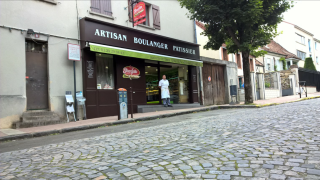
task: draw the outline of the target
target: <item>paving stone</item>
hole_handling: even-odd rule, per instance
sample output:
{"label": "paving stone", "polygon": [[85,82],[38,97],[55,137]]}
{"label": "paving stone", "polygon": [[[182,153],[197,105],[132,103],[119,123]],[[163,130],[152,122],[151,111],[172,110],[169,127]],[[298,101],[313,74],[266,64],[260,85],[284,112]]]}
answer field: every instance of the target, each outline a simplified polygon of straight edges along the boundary
{"label": "paving stone", "polygon": [[284,175],[285,174],[287,176],[298,176],[298,173],[293,171],[285,171]]}
{"label": "paving stone", "polygon": [[263,164],[263,166],[261,167],[268,169],[273,169],[274,167],[274,165],[268,164]]}
{"label": "paving stone", "polygon": [[180,171],[174,171],[170,173],[175,176],[182,175],[184,174]]}
{"label": "paving stone", "polygon": [[318,175],[320,176],[320,170],[314,169],[307,169],[307,173],[309,174]]}
{"label": "paving stone", "polygon": [[210,163],[204,163],[201,165],[205,168],[212,167],[212,164]]}
{"label": "paving stone", "polygon": [[304,160],[302,159],[288,159],[288,162],[300,163],[304,163]]}
{"label": "paving stone", "polygon": [[241,171],[241,176],[252,177],[253,176],[252,172],[245,172]]}
{"label": "paving stone", "polygon": [[308,168],[312,169],[316,167],[315,166],[314,164],[304,164],[300,167],[304,168]]}
{"label": "paving stone", "polygon": [[138,174],[136,171],[130,171],[123,174],[128,177],[129,176],[135,175]]}
{"label": "paving stone", "polygon": [[221,174],[217,176],[217,179],[227,179],[227,180],[231,179],[231,176],[229,175],[223,175]]}
{"label": "paving stone", "polygon": [[272,179],[281,180],[285,180],[286,178],[286,176],[284,175],[274,174],[270,174],[270,178]]}
{"label": "paving stone", "polygon": [[225,171],[231,171],[236,169],[233,167],[220,167],[220,170]]}
{"label": "paving stone", "polygon": [[216,178],[217,175],[209,174],[203,174],[200,176],[204,179],[212,179]]}
{"label": "paving stone", "polygon": [[224,172],[220,171],[209,171],[209,174],[222,174]]}
{"label": "paving stone", "polygon": [[225,171],[223,174],[233,175],[236,176],[240,174],[239,171]]}
{"label": "paving stone", "polygon": [[186,177],[188,179],[199,179],[201,176],[201,174],[187,174]]}
{"label": "paving stone", "polygon": [[294,167],[290,170],[294,171],[299,172],[306,172],[306,168]]}

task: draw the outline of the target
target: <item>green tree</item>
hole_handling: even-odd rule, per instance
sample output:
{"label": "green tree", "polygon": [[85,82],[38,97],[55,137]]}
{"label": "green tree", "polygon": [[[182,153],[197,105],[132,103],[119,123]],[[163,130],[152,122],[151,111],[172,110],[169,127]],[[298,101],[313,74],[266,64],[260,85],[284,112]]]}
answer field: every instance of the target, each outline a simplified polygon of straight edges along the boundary
{"label": "green tree", "polygon": [[242,52],[245,90],[245,103],[252,103],[253,101],[251,84],[250,71],[249,56],[251,52],[256,50],[260,47],[269,43],[271,39],[277,35],[276,28],[278,23],[282,21],[283,17],[280,15],[291,7],[291,2],[284,0],[179,0],[181,7],[186,7],[189,11],[188,17],[191,19],[196,19],[205,23],[206,30],[202,34],[208,37],[208,41],[204,48],[218,50],[223,43],[226,43],[227,47],[228,53]]}
{"label": "green tree", "polygon": [[307,57],[306,59],[305,57],[305,61],[304,68],[306,69],[315,70],[316,72],[316,70],[315,66],[311,57]]}

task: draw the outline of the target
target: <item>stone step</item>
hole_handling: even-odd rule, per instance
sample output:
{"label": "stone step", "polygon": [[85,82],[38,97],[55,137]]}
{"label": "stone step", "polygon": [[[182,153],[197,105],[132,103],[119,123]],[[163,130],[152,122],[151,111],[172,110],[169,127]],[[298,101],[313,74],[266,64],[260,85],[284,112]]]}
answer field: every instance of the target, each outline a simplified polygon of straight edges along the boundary
{"label": "stone step", "polygon": [[39,110],[41,111],[31,111],[23,112],[22,117],[26,117],[39,116],[50,116],[55,115],[55,113],[51,111],[45,111]]}
{"label": "stone step", "polygon": [[37,110],[35,111],[28,111],[23,113],[20,119],[20,121],[13,124],[13,128],[17,128],[15,129],[22,128],[32,127],[41,126],[55,124],[65,123],[68,122],[64,119],[61,119],[59,115],[54,112],[50,111],[42,110]]}
{"label": "stone step", "polygon": [[138,108],[138,113],[154,112],[159,111],[175,110],[180,109],[198,108],[202,107],[199,103],[196,103],[192,104],[175,104],[171,105],[174,107],[165,107],[162,105],[139,105]]}
{"label": "stone step", "polygon": [[34,127],[39,126],[51,125],[56,124],[60,124],[65,123],[68,121],[66,120],[53,120],[49,121],[40,121],[24,122],[17,122],[13,124],[13,128],[17,129],[22,128]]}
{"label": "stone step", "polygon": [[58,115],[54,114],[50,116],[46,115],[47,116],[30,116],[22,117],[22,122],[28,122],[43,121],[49,121],[56,120],[60,120],[60,117]]}

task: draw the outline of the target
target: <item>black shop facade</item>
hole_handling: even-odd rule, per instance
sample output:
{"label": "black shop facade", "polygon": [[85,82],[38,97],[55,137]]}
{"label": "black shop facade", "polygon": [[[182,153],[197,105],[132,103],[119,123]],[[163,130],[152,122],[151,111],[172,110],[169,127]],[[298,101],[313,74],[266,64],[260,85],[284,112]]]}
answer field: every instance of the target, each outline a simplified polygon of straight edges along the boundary
{"label": "black shop facade", "polygon": [[134,29],[105,22],[89,18],[84,18],[80,20],[80,34],[81,44],[83,80],[83,92],[86,99],[86,106],[87,118],[93,118],[111,116],[117,115],[118,109],[117,89],[124,88],[128,90],[128,111],[131,113],[131,108],[130,104],[131,94],[129,90],[132,89],[132,95],[133,113],[138,113],[138,106],[161,105],[161,91],[158,87],[159,80],[165,75],[169,81],[170,100],[173,105],[178,104],[198,103],[198,89],[197,66],[202,67],[202,63],[199,59],[199,45]]}

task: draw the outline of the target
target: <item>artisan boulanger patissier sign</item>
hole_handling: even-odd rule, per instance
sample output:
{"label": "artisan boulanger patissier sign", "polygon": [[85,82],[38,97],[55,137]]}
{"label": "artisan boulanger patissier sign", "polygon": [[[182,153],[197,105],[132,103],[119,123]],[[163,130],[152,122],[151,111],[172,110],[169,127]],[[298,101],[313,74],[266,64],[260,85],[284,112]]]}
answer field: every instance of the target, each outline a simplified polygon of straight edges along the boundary
{"label": "artisan boulanger patissier sign", "polygon": [[157,35],[146,32],[141,31],[126,27],[116,25],[109,23],[102,22],[89,18],[84,18],[80,20],[80,33],[82,41],[97,43],[104,45],[114,46],[116,47],[125,48],[147,52],[155,53],[163,55],[167,55],[177,57],[185,58],[193,60],[200,60],[199,51],[199,45],[175,39]]}

